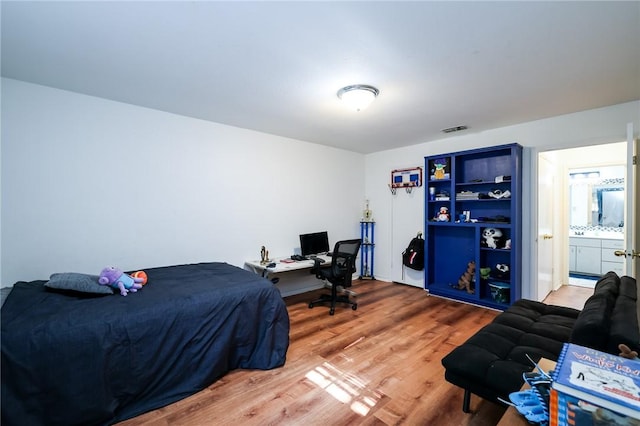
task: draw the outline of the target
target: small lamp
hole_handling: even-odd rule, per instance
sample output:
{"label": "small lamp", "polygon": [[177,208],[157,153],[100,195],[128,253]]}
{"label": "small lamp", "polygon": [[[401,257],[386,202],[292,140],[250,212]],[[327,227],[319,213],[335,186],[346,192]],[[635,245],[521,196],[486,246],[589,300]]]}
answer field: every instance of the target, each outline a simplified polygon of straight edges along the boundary
{"label": "small lamp", "polygon": [[379,93],[378,89],[372,86],[366,85],[352,85],[341,88],[337,93],[337,96],[351,109],[357,111],[361,111],[367,108],[375,99]]}

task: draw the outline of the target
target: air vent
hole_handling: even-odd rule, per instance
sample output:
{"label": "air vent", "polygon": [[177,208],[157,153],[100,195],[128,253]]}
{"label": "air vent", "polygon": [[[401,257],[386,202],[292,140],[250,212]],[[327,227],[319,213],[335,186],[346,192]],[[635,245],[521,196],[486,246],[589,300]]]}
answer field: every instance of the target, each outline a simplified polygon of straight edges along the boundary
{"label": "air vent", "polygon": [[461,126],[457,126],[448,128],[442,130],[443,133],[449,133],[456,132],[464,130],[466,130],[468,127],[464,125],[459,125]]}

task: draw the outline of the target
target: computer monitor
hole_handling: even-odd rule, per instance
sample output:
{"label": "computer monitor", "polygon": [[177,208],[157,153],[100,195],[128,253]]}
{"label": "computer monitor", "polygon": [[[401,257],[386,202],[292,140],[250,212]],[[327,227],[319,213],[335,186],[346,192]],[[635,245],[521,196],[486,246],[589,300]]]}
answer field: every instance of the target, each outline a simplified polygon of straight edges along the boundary
{"label": "computer monitor", "polygon": [[328,238],[328,233],[325,231],[320,232],[305,234],[300,234],[300,239],[301,255],[306,256],[329,252],[330,250]]}

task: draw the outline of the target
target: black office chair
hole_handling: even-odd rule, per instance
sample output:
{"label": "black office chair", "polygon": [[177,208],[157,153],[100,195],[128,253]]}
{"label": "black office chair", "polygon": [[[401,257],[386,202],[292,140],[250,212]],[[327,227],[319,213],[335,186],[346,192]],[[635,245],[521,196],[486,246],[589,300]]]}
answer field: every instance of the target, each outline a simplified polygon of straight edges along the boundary
{"label": "black office chair", "polygon": [[357,310],[357,303],[349,299],[349,295],[338,295],[338,287],[345,289],[352,285],[352,276],[356,269],[355,262],[361,243],[361,239],[353,239],[336,242],[333,252],[331,264],[323,267],[319,259],[316,259],[311,271],[318,279],[330,281],[331,285],[331,294],[323,294],[320,298],[309,303],[309,308],[313,308],[315,304],[330,302],[330,315],[334,315],[336,303],[345,303],[351,305],[353,310]]}

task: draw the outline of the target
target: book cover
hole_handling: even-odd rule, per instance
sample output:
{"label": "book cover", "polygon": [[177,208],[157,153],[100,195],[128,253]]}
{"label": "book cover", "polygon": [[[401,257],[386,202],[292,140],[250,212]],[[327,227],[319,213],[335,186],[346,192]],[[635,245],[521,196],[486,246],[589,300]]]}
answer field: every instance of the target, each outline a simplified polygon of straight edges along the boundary
{"label": "book cover", "polygon": [[595,425],[620,426],[635,426],[639,424],[638,421],[629,417],[587,402],[572,396],[551,389],[550,398],[550,426],[591,426]]}
{"label": "book cover", "polygon": [[634,419],[640,419],[640,361],[627,359],[600,351],[569,343],[565,343],[552,376],[552,388],[558,392],[559,397],[570,396],[587,404],[591,404]]}

